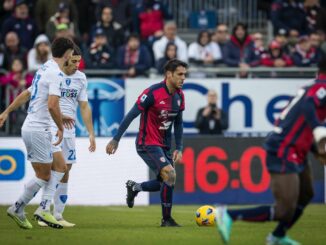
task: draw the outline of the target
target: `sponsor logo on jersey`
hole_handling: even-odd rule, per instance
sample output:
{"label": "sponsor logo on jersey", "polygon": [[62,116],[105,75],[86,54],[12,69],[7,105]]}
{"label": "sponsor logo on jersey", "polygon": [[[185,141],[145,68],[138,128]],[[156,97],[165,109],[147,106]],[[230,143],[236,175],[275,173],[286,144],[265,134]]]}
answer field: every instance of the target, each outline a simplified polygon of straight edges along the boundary
{"label": "sponsor logo on jersey", "polygon": [[4,149],[0,149],[0,181],[11,181],[20,180],[24,177],[25,173],[25,157],[24,153],[20,150],[12,149],[8,150]]}
{"label": "sponsor logo on jersey", "polygon": [[70,89],[62,88],[61,91],[61,97],[74,98],[76,98],[78,95],[78,90],[74,89]]}

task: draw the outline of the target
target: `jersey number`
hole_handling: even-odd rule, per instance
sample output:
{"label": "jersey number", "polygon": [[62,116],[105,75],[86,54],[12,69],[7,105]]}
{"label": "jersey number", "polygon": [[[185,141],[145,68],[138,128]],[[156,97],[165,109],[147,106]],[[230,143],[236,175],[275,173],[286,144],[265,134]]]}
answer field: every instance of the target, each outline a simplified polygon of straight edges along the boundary
{"label": "jersey number", "polygon": [[31,101],[34,100],[37,94],[38,90],[38,83],[41,77],[41,75],[37,74],[36,74],[33,79],[32,84],[32,90],[31,97]]}
{"label": "jersey number", "polygon": [[69,154],[71,155],[68,156],[68,160],[73,161],[71,160],[76,160],[76,151],[74,150],[69,150]]}

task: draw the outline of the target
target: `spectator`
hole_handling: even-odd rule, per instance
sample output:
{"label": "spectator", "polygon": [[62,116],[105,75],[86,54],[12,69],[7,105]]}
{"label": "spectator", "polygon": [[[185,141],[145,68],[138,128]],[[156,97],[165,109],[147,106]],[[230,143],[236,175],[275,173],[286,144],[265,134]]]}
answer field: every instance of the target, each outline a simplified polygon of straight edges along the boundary
{"label": "spectator", "polygon": [[274,29],[274,35],[281,29],[283,29],[289,33],[294,30],[298,35],[302,35],[307,34],[308,30],[308,24],[306,19],[306,15],[303,4],[301,0],[274,0],[272,4],[271,11],[271,19]]}
{"label": "spectator", "polygon": [[34,41],[37,35],[37,28],[35,23],[33,19],[29,17],[29,10],[26,1],[22,0],[17,0],[15,5],[14,14],[6,20],[3,24],[2,31],[2,35],[5,36],[8,32],[13,31],[17,33],[19,37],[20,41],[20,45],[28,49],[32,48],[33,46]]}
{"label": "spectator", "polygon": [[11,63],[9,72],[5,75],[1,77],[0,78],[0,84],[5,87],[7,86],[11,86],[12,88],[10,95],[10,102],[12,102],[17,95],[21,92],[27,88],[32,84],[33,76],[25,71],[23,61],[19,58],[14,58]]}
{"label": "spectator", "polygon": [[14,9],[15,5],[15,0],[2,0],[4,1],[0,1],[0,27],[2,27],[4,21],[10,17]]}
{"label": "spectator", "polygon": [[208,134],[221,135],[224,129],[225,131],[228,127],[228,114],[218,107],[217,102],[217,95],[216,91],[212,90],[209,90],[207,94],[208,104],[204,107],[200,109],[199,110],[197,114],[196,119],[195,125],[198,130],[199,128],[199,133],[202,134]]}
{"label": "spectator", "polygon": [[259,66],[261,61],[262,56],[266,53],[265,46],[264,48],[263,35],[259,32],[252,34],[252,39],[254,44],[252,49],[249,50],[247,61],[250,66],[253,67]]}
{"label": "spectator", "polygon": [[248,62],[250,61],[248,56],[252,49],[254,49],[254,45],[247,31],[247,26],[242,23],[237,23],[233,29],[232,35],[230,39],[226,45],[224,49],[224,63],[231,67],[240,67],[240,77],[247,77],[247,71],[251,65]]}
{"label": "spectator", "polygon": [[160,74],[164,74],[164,67],[166,63],[170,60],[178,58],[177,57],[177,46],[172,42],[171,42],[167,44],[166,49],[164,55],[164,57],[160,58],[156,63],[156,67],[159,73]]}
{"label": "spectator", "polygon": [[33,72],[39,69],[41,65],[42,65],[53,56],[51,54],[50,44],[49,40],[46,35],[42,34],[35,39],[34,46],[28,53],[27,59],[28,69],[29,72]]}
{"label": "spectator", "polygon": [[13,32],[8,32],[6,36],[5,37],[4,59],[4,65],[3,67],[8,70],[10,69],[10,65],[15,57],[17,57],[24,61],[24,65],[26,62],[26,57],[27,53],[26,49],[20,46],[20,41],[18,36],[17,33]]}
{"label": "spectator", "polygon": [[133,23],[134,25],[134,30],[139,33],[142,39],[146,40],[150,43],[152,43],[156,40],[162,37],[163,31],[164,20],[169,20],[173,18],[168,11],[167,6],[160,1],[156,0],[142,0],[135,8],[135,15]]}
{"label": "spectator", "polygon": [[304,7],[306,14],[306,18],[308,23],[308,27],[309,35],[312,31],[313,32],[317,30],[316,24],[317,26],[317,19],[320,12],[321,7],[320,6],[319,0],[305,0],[304,3]]}
{"label": "spectator", "polygon": [[316,66],[318,61],[320,57],[319,53],[315,47],[312,47],[308,36],[302,36],[301,38],[300,36],[298,43],[295,48],[296,49],[292,56],[293,61],[296,66],[303,67]]}
{"label": "spectator", "polygon": [[117,56],[117,65],[119,69],[123,69],[127,70],[125,76],[129,77],[133,77],[141,75],[146,75],[146,71],[152,66],[151,56],[146,46],[141,45],[140,42],[139,36],[135,34],[131,34],[128,39],[127,44],[119,48]]}
{"label": "spectator", "polygon": [[89,49],[87,49],[85,56],[86,66],[87,68],[96,69],[108,69],[113,68],[115,63],[114,60],[114,54],[113,50],[108,44],[106,36],[103,29],[99,28],[95,31],[95,36],[93,41]]}
{"label": "spectator", "polygon": [[187,45],[182,39],[177,36],[177,27],[175,22],[171,21],[168,22],[164,24],[164,36],[158,40],[154,42],[153,46],[154,56],[156,61],[157,61],[164,56],[164,51],[165,53],[167,43],[170,42],[174,42],[176,45],[178,49],[177,50],[177,58],[181,60],[186,62],[188,60],[187,55]]}
{"label": "spectator", "polygon": [[113,19],[121,25],[124,31],[131,31],[132,27],[132,5],[129,0],[99,0],[98,2],[97,13],[100,13],[104,6],[109,6],[112,10],[113,15]]}
{"label": "spectator", "polygon": [[288,43],[288,34],[284,29],[280,29],[276,35],[274,40],[278,42],[281,46],[282,52],[288,55],[291,55],[292,50]]}
{"label": "spectator", "polygon": [[46,0],[37,0],[35,8],[35,13],[36,21],[38,28],[41,33],[44,33],[46,29],[46,25],[52,15],[53,16],[57,11],[60,3],[63,2],[68,5],[69,9],[70,16],[69,19],[73,20],[73,24],[74,22],[77,27],[78,19],[78,14],[75,2],[74,0],[50,0],[52,1]]}
{"label": "spectator", "polygon": [[288,55],[284,54],[281,48],[281,46],[277,41],[273,40],[269,45],[269,48],[268,53],[264,54],[261,61],[261,64],[265,66],[274,67],[285,67],[294,65],[292,60]]}
{"label": "spectator", "polygon": [[190,44],[188,50],[188,54],[189,62],[197,65],[210,66],[211,66],[220,62],[222,58],[222,54],[220,48],[216,42],[212,42],[211,39],[211,35],[207,30],[203,30],[198,34],[197,41]]}
{"label": "spectator", "polygon": [[321,41],[321,37],[318,32],[312,32],[311,34],[310,32],[309,39],[312,47],[316,48],[318,51],[320,48],[322,39]]}
{"label": "spectator", "polygon": [[216,31],[215,33],[212,37],[212,41],[216,42],[219,46],[222,52],[226,44],[229,40],[229,33],[228,28],[226,24],[220,24],[216,27]]}
{"label": "spectator", "polygon": [[112,10],[110,7],[103,7],[100,20],[92,27],[91,34],[91,39],[89,40],[93,40],[95,31],[99,28],[102,28],[107,39],[109,46],[116,48],[122,44],[124,40],[124,32],[121,24],[120,24],[113,19]]}
{"label": "spectator", "polygon": [[54,39],[57,28],[60,24],[66,24],[68,28],[70,35],[71,36],[77,39],[79,39],[79,33],[78,29],[77,24],[73,22],[74,21],[70,19],[70,12],[69,7],[66,3],[62,2],[61,2],[58,7],[56,13],[52,16],[51,16],[46,25],[46,34],[51,41],[55,40]]}

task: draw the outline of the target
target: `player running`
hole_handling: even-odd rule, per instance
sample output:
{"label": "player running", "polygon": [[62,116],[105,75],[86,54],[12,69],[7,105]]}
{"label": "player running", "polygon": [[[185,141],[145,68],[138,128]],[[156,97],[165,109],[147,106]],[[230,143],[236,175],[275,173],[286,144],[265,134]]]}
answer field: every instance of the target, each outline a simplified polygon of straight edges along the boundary
{"label": "player running", "polygon": [[[64,81],[62,71],[64,64],[68,61],[72,54],[74,44],[70,39],[64,38],[58,38],[53,42],[51,47],[53,58],[44,64],[36,73],[34,77],[30,92],[31,94],[29,107],[27,116],[22,127],[22,137],[26,147],[28,160],[31,161],[36,176],[26,184],[24,192],[15,203],[7,209],[7,213],[21,228],[30,229],[33,227],[26,217],[24,211],[25,207],[41,188],[44,187],[46,193],[51,193],[52,190],[49,187],[53,157],[51,147],[52,147],[51,134],[51,117],[52,117],[58,129],[57,134],[57,141],[53,144],[58,145],[62,141],[64,129],[59,104],[59,99],[61,95],[61,85]],[[10,105],[2,115],[0,119],[0,126],[2,126],[9,113],[19,107],[16,105],[22,101],[18,100]],[[56,226],[57,222],[50,212],[43,211],[39,213],[43,220],[52,225]],[[52,200],[44,199],[44,203]],[[44,197],[48,198],[50,195]]]}
{"label": "player running", "polygon": [[[105,151],[109,154],[114,154],[118,147],[119,140],[130,124],[139,114],[141,114],[139,132],[136,141],[136,149],[138,154],[145,162],[157,175],[157,179],[155,179],[141,183],[137,183],[130,180],[126,182],[127,192],[127,204],[131,209],[134,204],[134,197],[141,191],[147,191],[152,192],[157,191],[161,192],[162,217],[161,227],[172,226],[176,227],[179,226],[171,216],[173,191],[175,183],[176,175],[174,164],[182,159],[182,137],[183,131],[182,116],[182,112],[185,108],[184,96],[181,89],[185,80],[187,64],[178,60],[171,60],[164,66],[165,74],[165,79],[163,82],[153,85],[144,91],[138,98],[136,103],[123,120],[118,130],[118,132],[108,144]],[[174,132],[176,145],[176,149],[171,157],[171,131],[174,123]]]}
{"label": "player running", "polygon": [[313,84],[300,89],[297,94],[288,105],[281,114],[275,125],[273,132],[268,136],[263,147],[267,150],[266,162],[268,170],[271,176],[271,187],[275,200],[275,204],[246,209],[238,209],[228,210],[223,207],[218,207],[216,216],[218,229],[223,239],[226,243],[229,241],[232,222],[238,220],[253,222],[278,221],[278,224],[274,231],[267,236],[266,244],[271,245],[296,245],[301,244],[286,235],[287,231],[299,220],[305,208],[309,203],[313,196],[313,185],[312,181],[311,168],[308,162],[307,155],[310,150],[314,152],[318,160],[325,164],[326,160],[325,149],[326,130],[325,126],[326,112],[326,56],[319,62],[319,73]]}

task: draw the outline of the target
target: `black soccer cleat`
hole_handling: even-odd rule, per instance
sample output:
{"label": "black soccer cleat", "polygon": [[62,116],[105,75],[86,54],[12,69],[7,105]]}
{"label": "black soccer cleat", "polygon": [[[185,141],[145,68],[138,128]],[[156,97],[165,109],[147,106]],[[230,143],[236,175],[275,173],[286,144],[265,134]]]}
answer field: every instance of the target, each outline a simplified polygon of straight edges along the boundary
{"label": "black soccer cleat", "polygon": [[175,220],[171,217],[167,219],[162,219],[161,226],[162,227],[182,227],[178,224],[177,224]]}
{"label": "black soccer cleat", "polygon": [[134,198],[137,196],[138,192],[138,191],[133,190],[133,188],[136,184],[136,182],[131,180],[128,180],[126,183],[127,192],[127,196],[126,201],[129,208],[132,208],[134,205]]}

